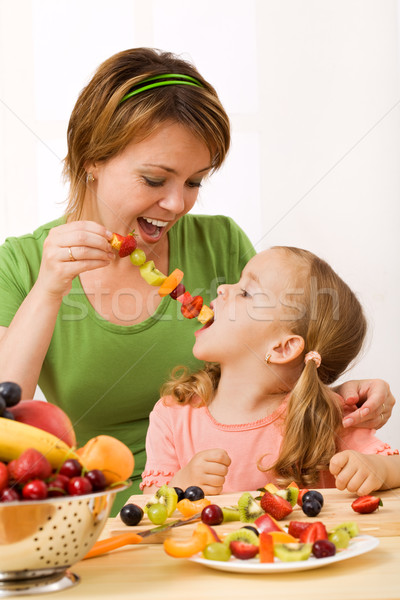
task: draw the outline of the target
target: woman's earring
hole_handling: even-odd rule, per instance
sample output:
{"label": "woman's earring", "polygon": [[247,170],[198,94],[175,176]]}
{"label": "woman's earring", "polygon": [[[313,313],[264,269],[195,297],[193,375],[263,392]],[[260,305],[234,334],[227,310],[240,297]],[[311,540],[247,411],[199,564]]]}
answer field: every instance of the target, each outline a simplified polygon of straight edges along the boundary
{"label": "woman's earring", "polygon": [[270,360],[272,355],[269,353],[266,354],[264,359],[267,364],[270,364]]}
{"label": "woman's earring", "polygon": [[88,183],[90,183],[94,182],[94,177],[92,173],[90,171],[88,174],[87,172],[87,176],[86,179]]}

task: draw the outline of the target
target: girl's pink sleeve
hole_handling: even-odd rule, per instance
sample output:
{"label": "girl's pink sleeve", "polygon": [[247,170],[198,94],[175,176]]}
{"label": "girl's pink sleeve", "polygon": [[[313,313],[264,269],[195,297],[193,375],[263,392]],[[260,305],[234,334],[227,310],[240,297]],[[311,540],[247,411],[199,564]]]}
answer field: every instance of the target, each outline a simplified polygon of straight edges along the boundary
{"label": "girl's pink sleeve", "polygon": [[170,416],[171,409],[163,403],[163,398],[156,403],[156,404],[149,418],[149,426],[146,438],[146,463],[144,471],[142,473],[142,481],[140,485],[141,491],[145,487],[155,486],[160,487],[165,484],[169,483],[173,476],[180,468],[176,454]]}
{"label": "girl's pink sleeve", "polygon": [[349,428],[342,431],[339,437],[339,451],[351,449],[366,454],[377,454],[390,455],[399,454],[399,450],[390,448],[390,445],[378,439],[375,435],[375,430],[360,428]]}

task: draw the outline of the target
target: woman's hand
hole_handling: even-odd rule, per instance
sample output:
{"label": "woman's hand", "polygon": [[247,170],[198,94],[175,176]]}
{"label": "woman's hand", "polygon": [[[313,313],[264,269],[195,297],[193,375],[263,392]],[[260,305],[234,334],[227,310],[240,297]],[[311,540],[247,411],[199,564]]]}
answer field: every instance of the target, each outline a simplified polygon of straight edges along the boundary
{"label": "woman's hand", "polygon": [[373,455],[367,455],[351,450],[347,450],[338,453],[332,457],[329,468],[330,472],[335,476],[337,489],[342,490],[346,489],[361,496],[370,494],[373,490],[378,490],[385,486],[385,478],[386,476],[383,459],[388,457]]}
{"label": "woman's hand", "polygon": [[221,449],[209,449],[196,453],[187,465],[174,475],[173,479],[170,481],[169,486],[181,487],[183,490],[192,485],[196,485],[202,488],[206,495],[216,495],[221,493],[231,460],[225,450]]}
{"label": "woman's hand", "polygon": [[42,261],[37,281],[35,286],[50,296],[61,297],[69,293],[73,279],[82,272],[104,267],[114,260],[115,256],[108,242],[112,234],[104,227],[92,221],[76,221],[56,227],[50,230],[49,234],[44,243]]}
{"label": "woman's hand", "polygon": [[372,379],[368,380],[355,380],[344,383],[334,390],[345,400],[345,406],[349,409],[353,406],[353,412],[347,413],[343,420],[343,427],[360,427],[372,429],[378,429],[383,426],[387,422],[391,415],[395,402],[389,386],[385,381],[378,379]]}

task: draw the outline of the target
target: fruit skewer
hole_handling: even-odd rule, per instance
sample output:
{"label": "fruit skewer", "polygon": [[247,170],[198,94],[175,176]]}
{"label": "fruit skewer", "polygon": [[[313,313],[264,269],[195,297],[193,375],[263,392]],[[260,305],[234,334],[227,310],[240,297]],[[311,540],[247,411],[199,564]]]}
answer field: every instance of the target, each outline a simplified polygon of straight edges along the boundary
{"label": "fruit skewer", "polygon": [[181,312],[185,318],[191,319],[196,318],[204,325],[212,319],[214,314],[211,308],[204,304],[202,296],[197,295],[193,297],[186,289],[182,282],[184,274],[180,269],[175,269],[168,277],[160,272],[155,266],[154,261],[146,261],[146,253],[138,247],[133,231],[126,236],[114,233],[109,243],[118,253],[121,258],[129,256],[132,264],[138,267],[141,275],[149,285],[155,286],[159,286],[158,292],[161,297],[170,296],[181,303]]}

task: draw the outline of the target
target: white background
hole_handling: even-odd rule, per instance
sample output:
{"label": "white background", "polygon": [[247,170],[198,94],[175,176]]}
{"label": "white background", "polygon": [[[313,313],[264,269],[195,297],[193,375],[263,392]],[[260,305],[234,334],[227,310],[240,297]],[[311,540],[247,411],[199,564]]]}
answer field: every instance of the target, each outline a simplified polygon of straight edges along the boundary
{"label": "white background", "polygon": [[[308,248],[326,259],[357,292],[366,310],[370,325],[369,341],[363,357],[347,377],[380,377],[389,381],[395,396],[400,397],[398,297],[399,293],[400,149],[399,4],[393,0],[112,0],[0,0],[0,243],[9,235],[21,235],[62,214],[66,190],[61,181],[61,161],[66,152],[65,134],[70,113],[79,92],[99,64],[111,54],[133,46],[149,46],[173,51],[192,61],[215,87],[232,120],[233,146],[225,166],[203,188],[196,211],[231,215],[248,234],[258,251],[278,243]],[[378,434],[396,448],[400,446],[400,402],[392,419]]]}

